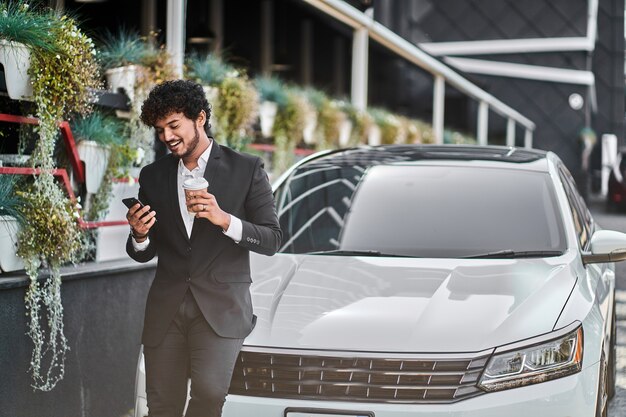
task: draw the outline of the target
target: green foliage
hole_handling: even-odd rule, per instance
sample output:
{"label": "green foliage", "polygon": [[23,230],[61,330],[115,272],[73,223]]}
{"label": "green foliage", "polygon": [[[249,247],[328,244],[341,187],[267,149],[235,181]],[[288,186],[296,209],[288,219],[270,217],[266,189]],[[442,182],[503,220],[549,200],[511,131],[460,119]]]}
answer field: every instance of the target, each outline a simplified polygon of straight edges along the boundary
{"label": "green foliage", "polygon": [[41,8],[38,3],[30,4],[22,0],[0,2],[0,39],[21,43],[27,46],[33,51],[42,51],[55,54],[61,52],[55,39],[53,28],[59,25],[58,18],[52,10],[48,8]]}
{"label": "green foliage", "polygon": [[139,34],[140,33],[122,28],[115,33],[107,31],[98,52],[97,58],[103,69],[109,69],[134,64],[141,65],[146,58],[151,52],[151,48]]}
{"label": "green foliage", "polygon": [[[51,170],[55,168],[54,152],[58,133],[58,122],[72,114],[85,114],[90,111],[94,90],[100,87],[99,67],[96,62],[93,42],[79,29],[75,20],[67,16],[57,16],[50,10],[26,8],[20,1],[20,6],[10,11],[21,13],[25,22],[38,22],[41,26],[34,29],[47,32],[42,38],[43,44],[28,44],[31,51],[31,62],[29,73],[33,87],[33,98],[40,123],[37,129],[39,138],[30,160],[31,166],[41,168],[41,172],[27,190],[17,192],[24,202],[21,209],[24,219],[23,225],[18,237],[18,255],[23,258],[30,281],[25,300],[29,323],[28,336],[34,341],[30,367],[34,388],[44,391],[52,390],[64,374],[64,358],[68,348],[63,329],[63,309],[60,290],[61,281],[59,268],[64,263],[78,260],[84,250],[84,236],[76,221],[78,214],[75,207],[54,180]],[[51,273],[49,277],[39,281],[39,270],[41,266],[49,267]],[[9,17],[9,7],[3,4],[0,16]],[[47,21],[40,16],[55,17]]]}
{"label": "green foliage", "polygon": [[219,87],[219,94],[218,103],[215,110],[215,115],[217,128],[216,133],[216,139],[226,142],[230,146],[237,150],[241,150],[245,148],[248,138],[247,131],[251,126],[257,114],[257,107],[258,99],[256,91],[246,77],[228,77],[223,80]]}
{"label": "green foliage", "polygon": [[471,135],[462,133],[457,131],[453,131],[448,129],[444,130],[443,138],[444,144],[476,144],[477,140]]}
{"label": "green foliage", "polygon": [[372,116],[367,112],[359,109],[346,100],[338,102],[339,107],[346,115],[352,123],[352,129],[348,146],[355,146],[369,142],[368,141],[368,135],[371,127],[374,122]]}
{"label": "green foliage", "polygon": [[400,133],[401,126],[398,118],[386,110],[375,108],[370,110],[370,114],[372,115],[374,122],[378,125],[381,130],[381,143],[385,145],[394,144],[397,140]]}
{"label": "green foliage", "polygon": [[33,165],[39,165],[47,169],[53,168],[54,164],[52,157],[58,129],[56,124],[71,112],[83,114],[90,111],[93,94],[93,90],[100,87],[98,67],[95,60],[95,51],[92,40],[82,33],[73,19],[63,16],[59,18],[59,26],[53,28],[56,43],[62,51],[58,54],[40,54],[33,57],[29,72],[33,86],[33,97],[37,107],[37,115],[40,120],[39,132],[40,139],[33,154]]}
{"label": "green foliage", "polygon": [[273,77],[264,77],[255,79],[255,85],[258,91],[259,95],[261,101],[271,101],[277,103],[279,108],[285,106],[287,103],[287,92],[283,82],[277,78]]}
{"label": "green foliage", "polygon": [[286,170],[294,161],[294,151],[297,144],[302,137],[302,133],[305,123],[306,112],[310,111],[308,103],[305,98],[294,90],[287,91],[287,100],[286,105],[278,110],[274,126],[274,136],[275,150],[273,156],[273,170],[275,174],[279,174]]}
{"label": "green foliage", "polygon": [[94,141],[103,146],[109,146],[115,144],[121,144],[125,141],[122,135],[123,127],[122,123],[116,118],[106,116],[99,112],[92,112],[91,114],[77,118],[72,123],[72,130],[77,138]]}
{"label": "green foliage", "polygon": [[238,71],[234,67],[223,61],[222,57],[212,54],[202,55],[195,53],[187,57],[186,62],[187,72],[185,77],[193,79],[197,82],[202,84],[216,87],[222,84],[227,77],[235,77],[239,75]]}
{"label": "green foliage", "polygon": [[[27,190],[18,192],[19,196],[24,200],[23,213],[25,220],[18,238],[18,255],[24,259],[27,273],[30,279],[30,284],[26,294],[25,301],[29,324],[28,334],[34,344],[31,359],[30,370],[34,381],[33,388],[49,392],[64,375],[64,360],[68,347],[63,328],[63,311],[60,288],[61,283],[60,266],[64,263],[77,260],[82,251],[84,239],[76,220],[78,216],[77,207],[70,202],[49,172],[43,172]],[[38,272],[41,265],[50,268],[50,276],[43,281],[39,280]],[[42,369],[47,366],[47,371]]]}
{"label": "green foliage", "polygon": [[22,201],[16,193],[16,181],[15,176],[4,174],[0,174],[0,216],[4,215],[14,217],[21,223],[23,223],[23,216],[21,210]]}

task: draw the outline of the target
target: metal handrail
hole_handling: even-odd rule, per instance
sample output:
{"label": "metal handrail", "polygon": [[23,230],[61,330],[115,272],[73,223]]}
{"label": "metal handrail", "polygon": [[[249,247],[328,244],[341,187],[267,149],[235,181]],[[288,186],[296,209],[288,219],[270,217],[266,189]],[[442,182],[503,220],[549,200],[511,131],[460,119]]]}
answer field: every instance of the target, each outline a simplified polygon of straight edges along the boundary
{"label": "metal handrail", "polygon": [[441,76],[452,86],[481,102],[485,102],[497,113],[506,118],[513,119],[528,130],[535,131],[536,124],[514,109],[472,83],[447,66],[376,21],[372,18],[341,0],[303,0],[303,1],[355,29],[366,28],[370,38],[398,55],[422,68],[435,76]]}

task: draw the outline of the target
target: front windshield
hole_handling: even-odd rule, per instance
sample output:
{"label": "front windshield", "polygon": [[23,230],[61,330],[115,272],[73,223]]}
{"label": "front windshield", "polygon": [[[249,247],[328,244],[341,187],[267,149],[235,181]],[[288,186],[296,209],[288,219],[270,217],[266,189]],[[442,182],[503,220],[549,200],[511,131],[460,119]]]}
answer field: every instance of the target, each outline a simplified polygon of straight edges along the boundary
{"label": "front windshield", "polygon": [[565,250],[565,239],[552,184],[548,175],[540,172],[494,168],[429,164],[396,164],[372,166],[364,169],[358,166],[303,166],[294,173],[277,194],[279,218],[283,233],[282,253],[303,253],[336,250],[355,251],[375,251],[388,254],[422,257],[461,257],[506,250],[560,252]]}

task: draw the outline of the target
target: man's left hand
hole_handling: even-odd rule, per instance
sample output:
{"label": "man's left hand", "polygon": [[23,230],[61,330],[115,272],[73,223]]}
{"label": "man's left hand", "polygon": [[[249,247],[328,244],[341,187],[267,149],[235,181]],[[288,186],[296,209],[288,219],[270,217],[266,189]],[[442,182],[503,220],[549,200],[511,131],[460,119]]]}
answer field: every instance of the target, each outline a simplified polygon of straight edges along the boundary
{"label": "man's left hand", "polygon": [[230,215],[222,210],[219,206],[214,196],[203,189],[195,192],[193,198],[187,200],[187,206],[190,211],[195,212],[197,218],[205,218],[217,226],[221,227],[224,231],[228,230],[230,223]]}

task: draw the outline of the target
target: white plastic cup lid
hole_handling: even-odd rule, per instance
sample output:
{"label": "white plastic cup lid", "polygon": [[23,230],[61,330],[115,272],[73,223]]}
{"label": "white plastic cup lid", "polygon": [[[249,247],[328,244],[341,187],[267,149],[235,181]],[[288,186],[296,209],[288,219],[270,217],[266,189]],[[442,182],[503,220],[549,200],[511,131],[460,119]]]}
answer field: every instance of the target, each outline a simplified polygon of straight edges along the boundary
{"label": "white plastic cup lid", "polygon": [[184,189],[193,190],[198,190],[207,189],[209,185],[208,181],[204,178],[191,178],[184,181],[182,186]]}

